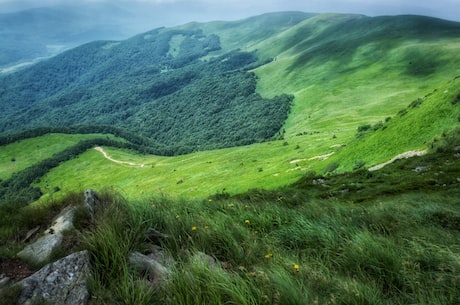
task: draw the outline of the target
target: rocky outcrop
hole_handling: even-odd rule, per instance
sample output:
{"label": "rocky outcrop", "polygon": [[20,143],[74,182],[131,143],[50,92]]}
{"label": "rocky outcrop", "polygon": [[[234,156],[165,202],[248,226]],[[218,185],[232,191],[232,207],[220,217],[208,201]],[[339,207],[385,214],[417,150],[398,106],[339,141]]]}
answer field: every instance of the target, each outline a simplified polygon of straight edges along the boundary
{"label": "rocky outcrop", "polygon": [[84,193],[84,203],[86,207],[92,216],[94,215],[98,208],[100,204],[99,197],[97,193],[92,189],[87,189]]}
{"label": "rocky outcrop", "polygon": [[38,239],[33,243],[27,246],[21,251],[16,255],[20,258],[28,262],[39,265],[44,263],[50,260],[53,252],[56,249],[61,245],[63,238],[62,233],[58,233],[54,234],[47,234],[43,236]]}
{"label": "rocky outcrop", "polygon": [[61,245],[63,238],[63,232],[73,228],[73,220],[75,208],[73,207],[66,207],[53,221],[51,226],[46,230],[44,235],[31,244],[27,245],[23,250],[18,253],[18,257],[24,260],[37,264],[47,263],[50,259],[54,250],[56,250]]}
{"label": "rocky outcrop", "polygon": [[[33,243],[26,246],[23,250],[18,253],[18,257],[34,264],[40,265],[49,261],[54,251],[59,248],[63,240],[63,232],[73,229],[73,222],[76,206],[70,206],[63,209],[59,215],[55,217],[51,225],[44,233],[44,235],[39,238]],[[94,190],[89,189],[84,192],[85,200],[85,205],[92,217],[99,206],[99,199],[97,194]],[[24,241],[29,240],[31,236],[37,233],[40,227],[36,227],[28,233]]]}
{"label": "rocky outcrop", "polygon": [[18,301],[18,305],[27,305],[42,302],[46,304],[61,305],[84,305],[88,303],[89,297],[89,292],[87,286],[87,279],[90,275],[89,258],[89,253],[86,251],[81,251],[70,255],[55,262],[47,265],[31,276],[25,279],[19,283],[23,289]]}

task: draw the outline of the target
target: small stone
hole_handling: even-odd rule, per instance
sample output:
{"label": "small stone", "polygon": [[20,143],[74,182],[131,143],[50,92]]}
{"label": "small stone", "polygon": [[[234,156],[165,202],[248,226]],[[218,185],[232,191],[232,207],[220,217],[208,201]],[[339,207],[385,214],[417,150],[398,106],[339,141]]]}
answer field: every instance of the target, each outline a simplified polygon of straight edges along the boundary
{"label": "small stone", "polygon": [[71,230],[73,227],[73,220],[74,216],[75,208],[71,206],[65,208],[60,212],[58,216],[56,216],[52,223],[52,226],[45,231],[46,234],[51,234],[62,233],[65,231]]}
{"label": "small stone", "polygon": [[418,166],[414,168],[413,171],[417,173],[423,172],[427,170],[427,167],[423,166]]}
{"label": "small stone", "polygon": [[151,228],[150,228],[146,231],[145,236],[146,234],[146,239],[152,242],[156,243],[160,243],[160,241],[164,240],[169,238],[169,236],[158,231],[158,230]]}
{"label": "small stone", "polygon": [[132,252],[129,257],[129,262],[132,268],[142,273],[147,274],[149,280],[155,284],[162,285],[170,273],[170,271],[158,261],[148,256],[142,254],[138,252]]}
{"label": "small stone", "polygon": [[216,259],[209,255],[203,252],[200,251],[196,253],[191,257],[191,260],[195,262],[199,262],[203,263],[210,268],[217,268],[218,266]]}

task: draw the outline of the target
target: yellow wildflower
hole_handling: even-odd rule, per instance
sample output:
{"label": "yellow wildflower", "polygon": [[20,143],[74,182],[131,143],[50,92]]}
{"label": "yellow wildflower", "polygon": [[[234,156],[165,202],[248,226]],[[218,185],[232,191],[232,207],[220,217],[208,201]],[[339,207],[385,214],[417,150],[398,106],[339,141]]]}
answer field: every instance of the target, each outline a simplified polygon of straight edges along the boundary
{"label": "yellow wildflower", "polygon": [[198,230],[197,229],[197,227],[196,226],[192,226],[191,230],[194,231]]}
{"label": "yellow wildflower", "polygon": [[298,264],[294,264],[293,266],[294,270],[298,272],[300,267],[299,266]]}
{"label": "yellow wildflower", "polygon": [[246,219],[245,222],[245,224],[250,224],[250,220],[248,219]]}
{"label": "yellow wildflower", "polygon": [[264,259],[269,259],[274,255],[272,253],[267,253],[264,257],[266,258]]}

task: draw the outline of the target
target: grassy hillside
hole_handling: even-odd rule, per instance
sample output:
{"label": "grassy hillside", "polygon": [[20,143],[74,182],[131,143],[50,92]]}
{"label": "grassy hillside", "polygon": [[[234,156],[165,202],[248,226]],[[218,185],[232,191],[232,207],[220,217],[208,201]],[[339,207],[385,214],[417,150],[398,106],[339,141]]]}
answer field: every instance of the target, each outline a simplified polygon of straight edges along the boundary
{"label": "grassy hillside", "polygon": [[372,124],[391,116],[417,98],[424,96],[458,75],[458,66],[460,59],[457,53],[460,46],[458,23],[415,16],[381,17],[372,18],[361,16],[339,15],[321,15],[309,19],[277,36],[263,42],[255,47],[262,52],[269,52],[271,45],[275,45],[276,61],[255,70],[260,79],[257,90],[266,96],[270,96],[281,90],[296,95],[295,103],[285,127],[287,135],[293,136],[304,131],[324,131],[349,136],[361,124],[368,123]]}
{"label": "grassy hillside", "polygon": [[[362,171],[351,174],[306,177],[294,185],[274,191],[255,190],[230,197],[217,196],[203,200],[173,200],[164,195],[138,201],[126,201],[112,190],[100,192],[101,208],[93,221],[80,209],[76,228],[82,231],[67,232],[65,247],[55,254],[56,258],[76,250],[87,249],[91,252],[93,270],[90,288],[93,304],[226,304],[233,302],[240,304],[376,304],[457,304],[460,297],[458,288],[460,264],[459,249],[459,163],[457,145],[460,134],[456,133],[445,139],[438,152],[418,158],[400,161],[374,173]],[[0,206],[0,212],[9,215],[0,226],[0,256],[6,261],[24,246],[20,242],[30,229],[39,224],[45,226],[64,204],[80,205],[83,199],[82,193],[74,193],[61,200],[49,200],[43,205],[34,205],[23,208]],[[127,258],[131,251],[147,251],[151,246],[144,236],[152,228],[170,236],[158,244],[173,261],[166,266],[172,271],[164,285],[153,290],[146,274],[138,274],[129,268]],[[14,293],[2,296],[4,300],[14,300]],[[203,253],[215,258],[216,263],[210,263]],[[424,169],[415,172],[416,166]]]}
{"label": "grassy hillside", "polygon": [[0,180],[6,180],[13,174],[41,161],[52,156],[52,155],[61,151],[84,140],[102,137],[106,137],[106,135],[95,134],[91,135],[80,135],[48,134],[46,135],[32,138],[25,140],[15,142],[8,145],[1,146],[0,163]]}
{"label": "grassy hillside", "polygon": [[340,136],[335,138],[326,132],[308,133],[281,140],[241,147],[201,152],[175,157],[165,157],[134,154],[130,152],[104,147],[109,156],[116,160],[134,163],[138,166],[130,166],[105,159],[100,152],[92,150],[50,171],[38,185],[43,189],[47,186],[58,186],[65,191],[81,190],[90,187],[111,186],[130,198],[139,198],[152,193],[163,193],[179,197],[205,197],[215,193],[225,192],[235,194],[255,188],[272,189],[295,182],[308,172],[315,171],[319,173],[332,170],[342,172],[364,167],[369,167],[389,160],[399,154],[412,150],[419,150],[435,148],[441,140],[459,125],[460,105],[458,98],[460,91],[460,79],[456,78],[434,92],[402,109],[391,118],[370,126],[368,130],[359,133],[356,128],[347,140]]}
{"label": "grassy hillside", "polygon": [[[269,27],[270,14],[231,23],[190,24],[180,27],[178,31],[196,31],[203,28],[205,37],[218,32],[222,49],[214,52],[226,53],[225,48],[234,46],[238,38],[229,34],[254,30],[255,25],[263,24],[265,30],[254,36],[253,43],[242,44],[243,49],[262,58],[274,57],[273,61],[255,69],[257,80],[257,91],[264,96],[271,97],[281,92],[293,94],[295,99],[283,128],[284,139],[240,147],[200,152],[172,158],[141,155],[126,151],[104,147],[109,156],[119,161],[130,162],[143,166],[129,166],[108,160],[98,151],[90,150],[74,160],[62,164],[50,171],[37,185],[46,193],[45,188],[59,186],[65,192],[90,187],[111,186],[129,197],[161,192],[177,197],[204,197],[221,192],[235,194],[255,188],[275,188],[293,183],[307,173],[313,171],[320,173],[333,170],[340,172],[379,164],[407,151],[428,149],[457,126],[460,108],[456,98],[460,91],[457,66],[460,41],[456,35],[460,26],[456,23],[416,16],[405,16],[372,18],[356,15],[324,15],[312,16],[294,13],[275,14],[279,18]],[[176,138],[166,131],[168,125],[157,127],[164,141],[177,142]],[[176,35],[167,49],[172,50],[182,43],[186,36]],[[208,127],[221,134],[230,134],[213,125],[215,114],[206,116],[213,127]],[[145,37],[140,35],[125,43],[142,45]],[[196,141],[189,130],[182,135],[190,141]],[[139,112],[141,116],[149,116],[153,110]],[[151,93],[162,95],[158,85]],[[235,114],[246,112],[244,107],[239,109]],[[174,124],[179,125],[183,122],[176,118]],[[169,119],[160,114],[161,121]],[[212,52],[205,57],[210,61]],[[357,132],[364,127],[367,131]]]}
{"label": "grassy hillside", "polygon": [[[360,124],[374,124],[391,116],[417,98],[425,95],[457,75],[460,24],[421,16],[371,17],[356,15],[315,15],[293,12],[262,15],[235,22],[192,23],[176,28],[157,29],[120,42],[94,42],[63,54],[19,73],[0,78],[0,108],[5,115],[0,122],[0,128],[3,133],[23,128],[52,125],[107,124],[127,128],[169,146],[173,146],[176,153],[248,144],[284,135],[289,139],[296,135],[321,132],[328,136],[336,136],[346,143]],[[289,96],[279,96],[286,93],[293,95],[296,101],[291,108]]]}
{"label": "grassy hillside", "polygon": [[[109,155],[120,161],[132,160],[145,167],[132,167],[106,160],[100,152],[90,150],[71,162],[55,167],[38,185],[43,189],[48,185],[59,186],[66,191],[101,185],[111,186],[129,195],[140,194],[134,186],[140,186],[144,192],[163,192],[180,196],[206,196],[218,192],[236,193],[259,187],[274,188],[292,183],[310,171],[323,172],[327,170],[347,171],[361,166],[370,167],[409,150],[429,148],[432,142],[458,126],[459,107],[455,99],[460,90],[457,79],[460,47],[459,24],[420,16],[368,17],[357,15],[311,15],[291,12],[264,15],[233,22],[194,23],[173,29],[158,29],[122,42],[96,42],[59,56],[58,60],[45,63],[14,77],[24,76],[30,81],[45,71],[51,73],[43,81],[57,79],[56,88],[45,88],[54,95],[51,99],[37,100],[28,115],[11,115],[16,120],[25,120],[33,114],[35,122],[46,119],[39,113],[60,114],[56,119],[77,123],[79,115],[94,123],[124,124],[117,119],[124,117],[145,134],[154,134],[155,140],[174,147],[163,151],[185,152],[196,149],[206,149],[206,143],[218,146],[241,145],[252,139],[263,140],[278,131],[283,140],[227,149],[201,152],[174,158],[137,155],[116,149],[105,148]],[[284,92],[294,95],[295,99],[284,126],[280,129],[290,99],[260,100],[253,88],[263,96],[270,98]],[[253,69],[258,79],[245,72],[229,70],[238,67],[249,67],[258,61],[269,58],[273,61]],[[86,52],[91,55],[68,71],[59,69],[60,63],[73,62]],[[96,78],[100,80],[93,93],[85,93],[83,87]],[[106,97],[108,86],[113,87],[113,80],[123,80],[122,85]],[[357,137],[357,129],[368,125],[373,128]],[[97,117],[87,117],[94,111],[103,111],[102,122]],[[142,79],[135,94],[129,86]],[[23,106],[3,104],[4,111]],[[228,52],[238,44],[242,52]],[[113,63],[122,64],[123,69],[114,69]],[[3,119],[4,127],[15,122]],[[271,122],[275,113],[281,114],[275,122]],[[229,71],[216,78],[215,72]],[[106,109],[120,111],[107,115]],[[58,90],[73,88],[67,94]],[[11,94],[3,88],[4,97]],[[149,74],[158,78],[150,81]],[[32,91],[22,93],[23,98]]]}

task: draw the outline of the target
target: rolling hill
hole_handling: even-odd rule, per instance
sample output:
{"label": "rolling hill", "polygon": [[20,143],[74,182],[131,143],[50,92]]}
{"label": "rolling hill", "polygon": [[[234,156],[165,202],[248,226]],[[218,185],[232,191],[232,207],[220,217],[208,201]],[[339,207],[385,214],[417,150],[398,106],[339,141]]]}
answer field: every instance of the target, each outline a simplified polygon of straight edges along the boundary
{"label": "rolling hill", "polygon": [[24,129],[53,126],[53,132],[59,132],[59,126],[86,125],[85,130],[89,133],[101,125],[117,126],[127,131],[125,139],[134,143],[130,148],[165,156],[200,151],[175,158],[135,155],[115,148],[106,150],[116,159],[150,165],[143,168],[133,168],[107,161],[97,151],[89,151],[70,161],[60,163],[35,185],[43,190],[50,185],[66,190],[105,184],[101,176],[111,176],[109,184],[129,194],[140,194],[136,189],[140,187],[147,192],[165,192],[181,196],[204,196],[221,191],[237,193],[253,188],[272,188],[293,183],[309,171],[344,171],[376,165],[407,151],[429,149],[434,143],[458,127],[459,106],[455,101],[459,92],[458,77],[460,24],[422,16],[373,17],[333,14],[319,15],[284,11],[231,22],[189,23],[179,27],[155,29],[123,41],[98,41],[81,46],[24,70],[0,78],[0,107],[3,113],[0,124],[3,135]]}

